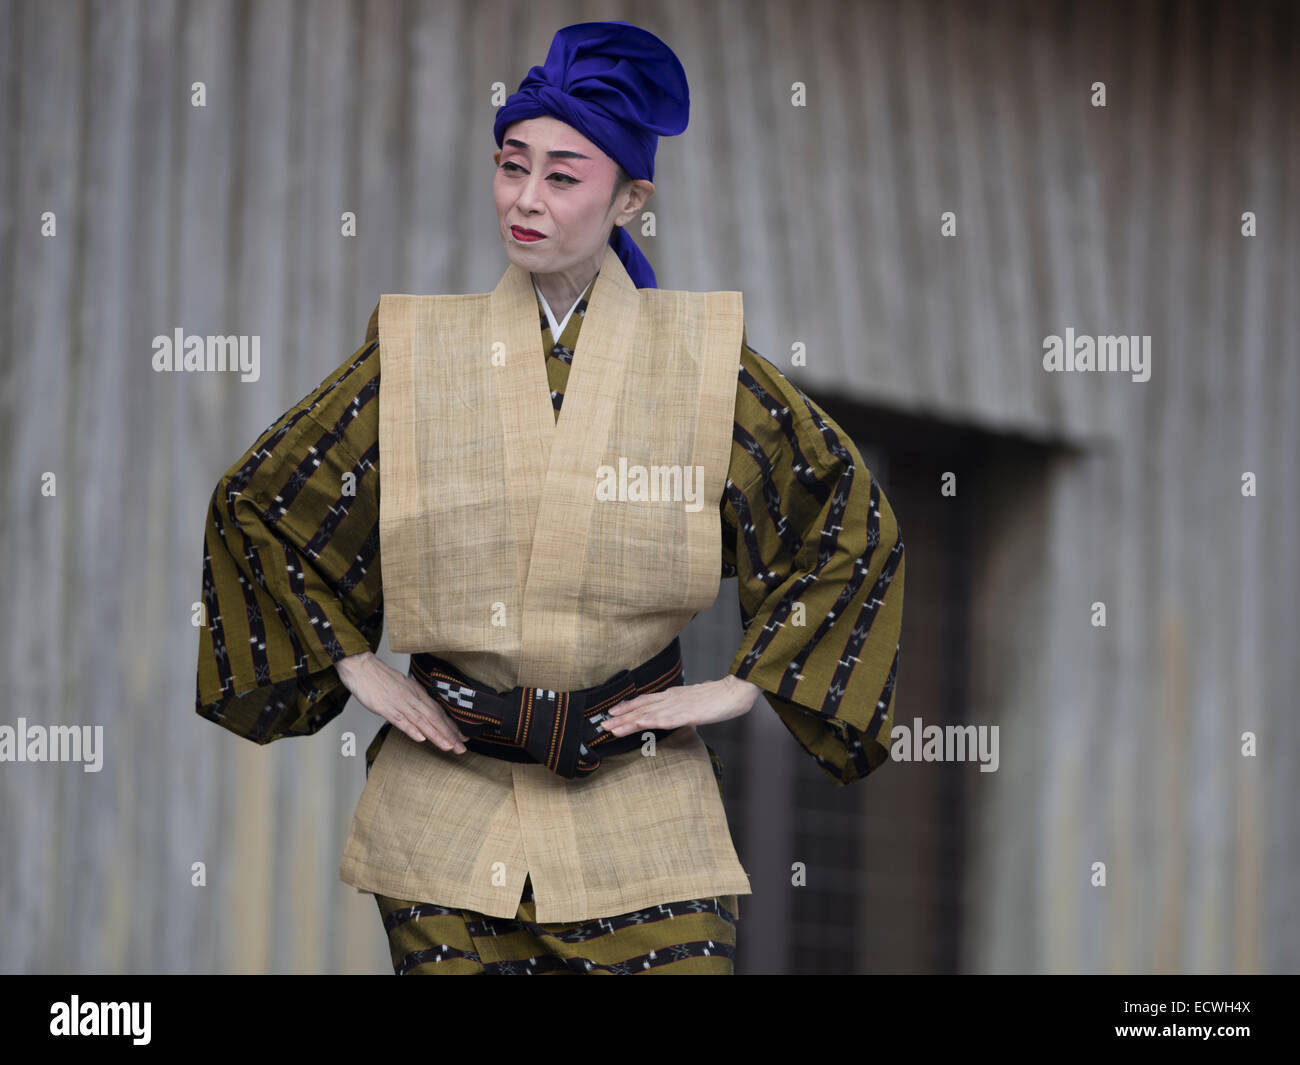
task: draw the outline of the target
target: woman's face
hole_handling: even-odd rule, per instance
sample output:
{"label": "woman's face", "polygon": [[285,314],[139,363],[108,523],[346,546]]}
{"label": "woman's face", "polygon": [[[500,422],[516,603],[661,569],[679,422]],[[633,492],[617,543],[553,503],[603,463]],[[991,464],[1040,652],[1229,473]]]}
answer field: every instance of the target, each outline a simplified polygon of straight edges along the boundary
{"label": "woman's face", "polygon": [[570,125],[548,115],[512,123],[504,133],[502,147],[493,154],[497,165],[493,185],[500,235],[510,260],[519,267],[538,274],[573,271],[594,273],[602,260],[612,224],[626,222],[636,211],[620,211],[622,200],[610,202],[617,170],[615,162]]}

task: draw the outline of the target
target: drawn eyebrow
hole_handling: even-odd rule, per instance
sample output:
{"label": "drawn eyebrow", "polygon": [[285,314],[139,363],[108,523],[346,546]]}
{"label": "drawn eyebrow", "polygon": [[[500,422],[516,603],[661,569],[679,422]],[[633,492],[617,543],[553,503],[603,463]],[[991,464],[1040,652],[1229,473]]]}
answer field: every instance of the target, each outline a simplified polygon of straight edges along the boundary
{"label": "drawn eyebrow", "polygon": [[[549,150],[546,155],[551,158],[574,158],[587,160],[591,158],[574,150]],[[506,145],[525,149],[529,148],[528,144],[517,139],[511,138],[507,138],[505,142]]]}

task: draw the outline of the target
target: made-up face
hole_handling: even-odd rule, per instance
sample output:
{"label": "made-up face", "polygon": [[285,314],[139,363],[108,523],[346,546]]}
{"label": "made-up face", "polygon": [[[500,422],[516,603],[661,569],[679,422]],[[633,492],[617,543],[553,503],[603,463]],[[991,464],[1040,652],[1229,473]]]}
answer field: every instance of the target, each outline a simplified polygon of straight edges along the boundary
{"label": "made-up face", "polygon": [[617,172],[616,163],[574,128],[552,116],[541,116],[512,123],[505,131],[501,148],[494,153],[496,168],[493,187],[500,234],[509,259],[519,267],[540,275],[571,270],[594,273],[601,263],[612,224],[621,224],[635,215],[635,211],[621,211],[623,196],[612,204],[610,199]]}

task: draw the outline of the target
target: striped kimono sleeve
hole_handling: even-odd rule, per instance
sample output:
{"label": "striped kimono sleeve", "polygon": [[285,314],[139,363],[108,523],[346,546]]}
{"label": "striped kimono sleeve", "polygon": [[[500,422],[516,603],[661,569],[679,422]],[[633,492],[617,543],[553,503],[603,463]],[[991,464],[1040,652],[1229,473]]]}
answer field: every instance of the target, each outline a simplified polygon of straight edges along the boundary
{"label": "striped kimono sleeve", "polygon": [[332,664],[342,657],[377,650],[382,635],[383,609],[379,563],[378,344],[371,331],[367,343],[298,404],[277,419],[235,465],[220,478],[211,498],[204,538],[202,593],[205,624],[200,628],[196,708],[201,716],[261,745],[286,736],[314,734],[342,711],[350,695]]}
{"label": "striped kimono sleeve", "polygon": [[729,672],[759,686],[787,728],[821,768],[842,785],[863,777],[888,759],[899,651],[904,570],[901,532],[888,502],[848,434],[768,361],[744,344],[741,357],[732,452],[722,506],[724,576],[736,575],[744,635]]}

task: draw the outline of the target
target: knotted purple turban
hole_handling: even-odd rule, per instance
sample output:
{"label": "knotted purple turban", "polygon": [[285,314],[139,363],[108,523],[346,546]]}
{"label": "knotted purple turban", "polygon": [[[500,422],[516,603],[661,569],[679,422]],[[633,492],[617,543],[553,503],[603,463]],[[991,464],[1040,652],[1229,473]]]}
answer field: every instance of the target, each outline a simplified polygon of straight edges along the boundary
{"label": "knotted purple turban", "polygon": [[[507,127],[517,121],[549,114],[575,128],[636,179],[653,180],[655,154],[659,135],[678,135],[688,126],[689,96],[685,73],[675,54],[655,35],[623,21],[583,22],[557,31],[543,66],[533,66],[515,91],[498,110],[494,125],[494,138],[500,148]],[[614,226],[609,241],[637,288],[657,288],[654,270],[622,226]]]}

